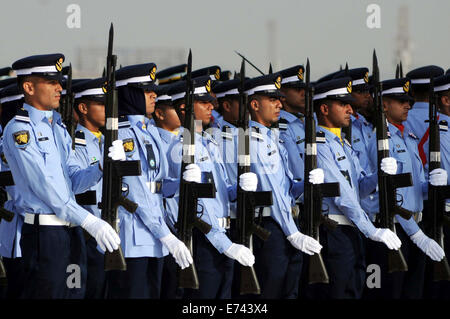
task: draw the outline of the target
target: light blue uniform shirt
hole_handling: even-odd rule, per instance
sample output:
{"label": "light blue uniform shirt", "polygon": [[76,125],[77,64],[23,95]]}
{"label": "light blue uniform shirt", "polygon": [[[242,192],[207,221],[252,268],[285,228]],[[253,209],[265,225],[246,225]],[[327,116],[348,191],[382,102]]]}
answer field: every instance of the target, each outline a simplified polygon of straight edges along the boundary
{"label": "light blue uniform shirt", "polygon": [[[177,221],[178,213],[178,207],[179,193],[178,195],[179,185],[177,191],[175,195],[171,197],[167,197],[163,198],[165,218],[166,222],[169,227],[174,233],[176,232],[175,225]],[[168,158],[168,164],[172,163],[172,156],[178,157],[178,154],[170,154],[173,149],[173,145],[180,143],[182,128],[179,129],[178,136],[162,128],[158,127],[157,128],[161,138],[162,144],[162,148],[163,152]],[[174,179],[179,179],[179,171],[175,172],[174,165],[169,165],[168,176]]]}
{"label": "light blue uniform shirt", "polygon": [[[168,175],[167,161],[161,145],[159,134],[156,128],[152,127],[151,131],[157,134],[152,136],[147,128],[151,125],[147,119],[140,115],[129,115],[127,118],[130,126],[119,124],[119,139],[123,140],[127,160],[140,160],[142,173],[140,176],[124,176],[121,183],[127,186],[128,190],[127,198],[139,205],[136,212],[132,214],[120,206],[119,211],[119,219],[121,243],[125,256],[129,258],[136,257],[162,257],[168,254],[168,250],[159,239],[169,234],[170,230],[164,220],[162,193],[151,193],[149,186],[150,182],[163,181]],[[150,157],[149,149],[153,150],[153,158]]]}
{"label": "light blue uniform shirt", "polygon": [[[425,180],[424,171],[417,149],[417,138],[412,132],[408,132],[405,127],[403,138],[400,130],[389,122],[388,126],[389,134],[389,146],[390,156],[396,159],[397,163],[397,174],[404,173],[411,173],[413,182],[413,186],[400,188],[397,189],[397,195],[398,205],[413,212],[420,212],[423,208],[423,200],[428,188],[427,183]],[[410,236],[416,233],[420,229],[413,218],[406,220],[396,214],[397,219],[406,233]],[[369,144],[369,154],[372,165],[376,165],[377,159],[376,137],[374,137],[375,141]],[[376,196],[378,203],[378,196]]]}
{"label": "light blue uniform shirt", "polygon": [[[211,128],[207,130],[218,144],[217,148],[220,152],[222,162],[227,174],[229,182],[232,184],[237,184],[238,180],[237,178],[238,168],[238,155],[239,129],[232,124],[226,121],[222,117],[221,128]],[[230,218],[236,218],[236,202],[230,202],[229,208],[230,210]]]}
{"label": "light blue uniform shirt", "polygon": [[[207,183],[207,173],[211,174],[214,180],[216,191],[216,198],[198,198],[198,216],[204,221],[212,226],[211,230],[205,236],[218,251],[222,253],[228,249],[232,243],[226,234],[226,230],[220,226],[218,218],[229,217],[229,201],[236,201],[236,185],[232,185],[228,179],[226,171],[221,158],[217,143],[209,134],[204,132],[203,136],[197,133],[195,135],[195,162],[200,168],[202,172],[202,182]],[[168,153],[172,155],[169,158],[171,168],[170,171],[175,175],[171,176],[180,178],[182,155],[182,141],[179,137],[176,143],[172,143]]]}
{"label": "light blue uniform shirt", "polygon": [[[21,231],[24,219],[24,210],[19,205],[22,199],[19,192],[17,192],[15,184],[11,186],[6,186],[5,189],[8,195],[8,200],[4,203],[4,208],[11,212],[15,213],[12,221],[8,222],[2,219],[0,222],[0,255],[9,258],[19,258],[22,256],[20,247]],[[6,158],[5,159],[2,154],[1,171],[9,171],[9,167],[7,162],[5,162]],[[0,153],[2,153],[3,136],[0,140]]]}
{"label": "light blue uniform shirt", "polygon": [[[25,103],[23,107],[27,112],[21,111],[7,125],[4,132],[4,153],[12,172],[17,190],[24,197],[21,206],[27,213],[38,214],[54,214],[61,219],[80,226],[89,212],[77,204],[73,192],[83,192],[93,185],[97,184],[102,176],[98,163],[85,170],[80,169],[71,146],[71,138],[62,123],[60,115],[53,110],[53,123],[49,123],[43,112]],[[22,139],[14,138],[22,134]]]}
{"label": "light blue uniform shirt", "polygon": [[323,214],[338,215],[345,215],[367,238],[375,233],[376,229],[371,221],[360,205],[360,198],[366,197],[376,188],[377,182],[377,174],[368,175],[361,166],[355,152],[346,141],[343,146],[339,137],[326,129],[318,126],[317,141],[317,158],[318,166],[324,170],[325,177],[324,182],[327,183],[338,182],[340,189],[340,196],[331,198],[329,197],[323,199],[323,207],[327,207],[328,211]]}
{"label": "light blue uniform shirt", "polygon": [[[416,142],[419,144],[423,137],[429,126],[429,102],[415,102],[412,108],[409,110],[407,120],[403,123],[405,127],[405,132],[410,131],[418,138]],[[429,154],[428,143],[425,143],[423,149],[428,163],[429,157],[428,159]],[[428,164],[425,164],[425,175],[428,176]]]}
{"label": "light blue uniform shirt", "polygon": [[[375,173],[377,170],[377,165],[373,166],[371,161],[369,159],[368,149],[373,135],[376,133],[373,131],[373,127],[361,114],[357,113],[359,118],[357,118],[351,114],[352,132],[352,140],[351,142],[353,151],[355,152],[359,160],[361,166],[367,174]],[[371,193],[366,197],[361,199],[361,206],[367,214],[374,213],[378,212],[378,200],[376,196],[375,198],[375,193]],[[376,142],[376,140],[372,140],[372,142]]]}
{"label": "light blue uniform shirt", "polygon": [[[78,161],[79,165],[83,168],[87,168],[93,165],[97,162],[103,163],[103,155],[104,135],[101,136],[101,147],[97,137],[91,132],[86,128],[80,124],[78,124],[75,132],[82,131],[84,134],[84,145],[83,141],[75,142],[75,155]],[[102,198],[102,179],[96,184],[88,189],[92,191],[96,191],[97,204],[101,202]],[[101,219],[101,209],[98,208],[98,205],[82,205],[84,208],[97,217]]]}
{"label": "light blue uniform shirt", "polygon": [[284,142],[284,146],[288,153],[288,162],[289,170],[292,172],[294,179],[300,181],[304,179],[304,161],[305,137],[304,122],[298,117],[281,109],[280,114],[279,129],[280,133],[280,137]]}
{"label": "light blue uniform shirt", "polygon": [[294,182],[293,176],[288,167],[287,152],[277,134],[277,130],[272,130],[257,122],[250,121],[249,125],[252,129],[250,142],[251,158],[251,172],[255,173],[258,177],[258,184],[257,191],[272,191],[273,205],[269,207],[271,216],[279,225],[286,237],[291,235],[299,231],[292,216],[292,208],[295,204],[296,199],[303,194],[304,188],[304,182]]}
{"label": "light blue uniform shirt", "polygon": [[[450,116],[440,113],[439,112],[440,134],[440,141],[441,163],[441,167],[447,171],[448,176],[447,185],[450,185],[450,133],[448,127],[450,120]],[[449,206],[450,211],[450,199],[447,199],[447,206]],[[444,120],[448,123],[445,125]]]}

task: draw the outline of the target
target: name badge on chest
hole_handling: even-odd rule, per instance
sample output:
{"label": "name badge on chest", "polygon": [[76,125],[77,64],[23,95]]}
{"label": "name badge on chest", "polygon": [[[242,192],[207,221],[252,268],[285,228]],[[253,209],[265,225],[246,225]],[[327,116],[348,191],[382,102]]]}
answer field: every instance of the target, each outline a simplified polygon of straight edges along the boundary
{"label": "name badge on chest", "polygon": [[155,154],[153,150],[152,144],[148,143],[150,142],[145,141],[145,143],[147,154],[148,163],[149,167],[151,170],[155,170],[156,168],[156,161]]}

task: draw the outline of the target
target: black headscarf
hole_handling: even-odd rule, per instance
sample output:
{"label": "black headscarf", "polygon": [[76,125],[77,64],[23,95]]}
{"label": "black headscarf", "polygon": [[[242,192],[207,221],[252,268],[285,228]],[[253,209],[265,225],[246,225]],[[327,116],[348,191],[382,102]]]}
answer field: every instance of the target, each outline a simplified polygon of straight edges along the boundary
{"label": "black headscarf", "polygon": [[118,106],[119,116],[126,115],[146,115],[146,106],[145,97],[143,89],[131,86],[126,85],[124,86],[118,87]]}

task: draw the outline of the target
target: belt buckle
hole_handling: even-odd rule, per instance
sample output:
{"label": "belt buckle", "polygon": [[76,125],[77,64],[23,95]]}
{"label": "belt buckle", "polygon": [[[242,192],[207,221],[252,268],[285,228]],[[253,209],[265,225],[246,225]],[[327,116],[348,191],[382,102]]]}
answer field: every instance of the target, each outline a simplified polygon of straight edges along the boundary
{"label": "belt buckle", "polygon": [[162,183],[161,181],[157,181],[155,182],[150,182],[148,183],[149,187],[151,193],[160,193],[161,189]]}

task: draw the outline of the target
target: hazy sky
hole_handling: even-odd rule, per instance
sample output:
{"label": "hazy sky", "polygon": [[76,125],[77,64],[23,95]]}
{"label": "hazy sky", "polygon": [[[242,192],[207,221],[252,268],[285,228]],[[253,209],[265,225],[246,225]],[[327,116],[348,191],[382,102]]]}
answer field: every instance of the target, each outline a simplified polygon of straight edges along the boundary
{"label": "hazy sky", "polygon": [[[278,67],[274,71],[306,62],[306,57],[310,58],[313,80],[337,69],[347,61],[350,67],[371,66],[372,50],[376,47],[382,78],[392,77],[395,70],[393,64],[396,45],[398,9],[402,4],[409,7],[409,36],[413,44],[412,57],[412,68],[433,63],[446,69],[450,67],[450,36],[450,0],[342,0],[338,1],[326,0],[305,1],[301,0],[230,0],[224,1],[208,0],[163,1],[143,0],[109,1],[103,0],[1,0],[1,16],[0,67],[11,65],[15,60],[29,55],[58,52],[65,53],[67,63],[75,58],[76,48],[94,45],[106,47],[109,25],[113,21],[115,30],[115,47],[139,48],[170,47],[186,49],[192,48],[194,69],[216,64],[225,69],[238,70],[241,60],[233,51],[238,50],[264,71],[268,70],[270,52],[275,52],[276,61],[271,62]],[[369,29],[365,23],[369,14],[365,10],[370,3],[380,5],[381,29]],[[81,11],[81,28],[68,29],[66,22],[69,15],[66,11],[68,4],[79,4]],[[275,22],[275,50],[270,50],[267,24],[270,19]],[[247,70],[249,76],[255,76],[259,74],[249,66]],[[159,62],[149,57],[148,62]]]}

